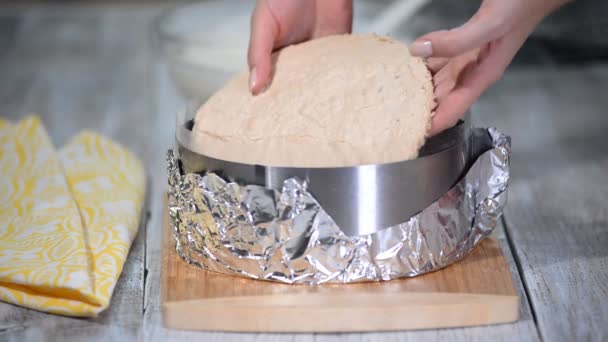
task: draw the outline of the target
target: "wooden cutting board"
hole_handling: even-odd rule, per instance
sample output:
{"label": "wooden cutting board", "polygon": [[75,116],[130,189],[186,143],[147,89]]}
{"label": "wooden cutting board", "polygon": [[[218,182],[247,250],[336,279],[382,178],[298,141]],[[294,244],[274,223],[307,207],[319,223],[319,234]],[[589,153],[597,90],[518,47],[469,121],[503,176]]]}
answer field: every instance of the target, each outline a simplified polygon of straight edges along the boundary
{"label": "wooden cutting board", "polygon": [[380,331],[470,326],[511,322],[517,320],[519,301],[507,263],[495,238],[487,238],[470,255],[460,262],[439,271],[413,278],[357,284],[329,285],[289,285],[225,275],[201,269],[184,262],[174,250],[174,240],[171,235],[168,214],[165,208],[163,225],[162,300],[163,319],[166,327],[178,329],[253,332],[335,332]]}

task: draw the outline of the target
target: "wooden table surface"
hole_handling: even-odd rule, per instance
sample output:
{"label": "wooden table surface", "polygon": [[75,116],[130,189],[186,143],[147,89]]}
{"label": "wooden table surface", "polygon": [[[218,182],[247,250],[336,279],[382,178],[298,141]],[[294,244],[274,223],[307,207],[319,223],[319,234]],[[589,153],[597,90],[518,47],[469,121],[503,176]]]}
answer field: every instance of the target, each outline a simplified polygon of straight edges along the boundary
{"label": "wooden table surface", "polygon": [[355,334],[247,334],[173,331],[163,328],[160,307],[161,228],[162,194],[166,188],[165,153],[173,141],[175,113],[185,105],[177,93],[154,43],[153,20],[163,5],[132,5],[28,6],[0,8],[0,116],[16,120],[32,112],[40,115],[56,145],[60,146],[81,129],[89,128],[109,136],[130,148],[145,162],[150,179],[147,222],[142,225],[114,294],[110,308],[96,319],[79,319],[50,315],[0,302],[0,340],[101,340],[106,341],[132,339],[158,340],[263,341],[387,341],[429,339],[463,341],[480,340],[575,341],[608,340],[608,179],[608,65],[569,66],[546,65],[514,68],[472,108],[474,119],[483,124],[496,126],[513,137],[512,181],[509,192],[509,203],[499,230],[500,241],[510,264],[521,299],[520,320],[513,324],[483,327],[405,332]]}

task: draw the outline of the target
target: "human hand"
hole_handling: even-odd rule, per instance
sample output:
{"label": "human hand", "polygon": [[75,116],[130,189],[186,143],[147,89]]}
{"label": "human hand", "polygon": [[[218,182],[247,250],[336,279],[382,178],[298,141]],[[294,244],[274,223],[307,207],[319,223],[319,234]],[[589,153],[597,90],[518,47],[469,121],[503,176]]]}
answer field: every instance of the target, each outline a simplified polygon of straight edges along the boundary
{"label": "human hand", "polygon": [[301,42],[307,40],[333,34],[346,33],[350,32],[352,27],[352,15],[353,11],[352,0],[257,0],[251,23],[251,34],[248,55],[248,61],[250,72],[250,89],[253,94],[258,94],[268,85],[272,71],[272,52],[287,45]]}
{"label": "human hand", "polygon": [[433,75],[435,87],[435,94],[438,104],[429,135],[434,135],[456,124],[457,122],[484,91],[501,78],[512,59],[539,22],[546,16],[570,0],[484,0],[476,14],[465,24],[452,30],[432,32],[419,38],[411,45],[410,50],[413,55],[427,58],[427,64]]}

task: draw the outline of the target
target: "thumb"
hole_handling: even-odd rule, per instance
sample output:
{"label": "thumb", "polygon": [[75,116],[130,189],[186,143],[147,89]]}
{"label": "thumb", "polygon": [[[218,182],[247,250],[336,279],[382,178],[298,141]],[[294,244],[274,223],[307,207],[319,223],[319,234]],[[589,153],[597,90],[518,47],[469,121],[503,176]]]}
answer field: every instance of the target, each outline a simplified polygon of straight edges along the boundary
{"label": "thumb", "polygon": [[450,30],[436,31],[425,35],[417,39],[410,47],[410,51],[413,56],[422,57],[454,57],[479,47],[499,37],[505,33],[504,26],[499,21],[486,17],[480,16],[476,16],[460,27]]}
{"label": "thumb", "polygon": [[251,93],[256,94],[261,92],[269,81],[272,67],[272,52],[279,33],[278,25],[266,1],[262,0],[257,2],[251,21],[251,30],[249,47],[248,52],[248,61],[250,73],[249,85]]}

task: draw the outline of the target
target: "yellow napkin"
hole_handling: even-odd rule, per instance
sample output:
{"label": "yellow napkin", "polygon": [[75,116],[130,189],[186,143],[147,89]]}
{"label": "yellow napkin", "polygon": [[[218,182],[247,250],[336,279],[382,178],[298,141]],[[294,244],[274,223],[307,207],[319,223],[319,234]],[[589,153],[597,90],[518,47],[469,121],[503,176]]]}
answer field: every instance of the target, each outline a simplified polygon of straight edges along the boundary
{"label": "yellow napkin", "polygon": [[29,117],[15,125],[0,119],[0,300],[43,311],[71,316],[95,316],[107,307],[139,224],[145,191],[145,173],[139,160],[120,145],[93,133],[86,132],[79,134],[57,153],[38,117]]}

